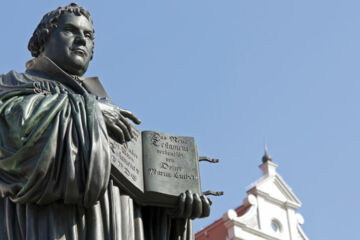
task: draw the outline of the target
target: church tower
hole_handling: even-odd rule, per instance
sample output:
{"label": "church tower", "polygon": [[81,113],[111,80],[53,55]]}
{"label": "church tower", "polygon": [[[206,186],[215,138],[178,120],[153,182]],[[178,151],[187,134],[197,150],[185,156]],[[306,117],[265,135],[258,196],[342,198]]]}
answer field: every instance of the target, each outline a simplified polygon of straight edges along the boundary
{"label": "church tower", "polygon": [[247,192],[248,196],[245,199],[242,205],[235,209],[230,209],[224,214],[223,218],[216,221],[196,234],[196,240],[290,240],[309,240],[300,226],[304,223],[303,216],[295,211],[302,205],[300,201],[295,195],[290,188],[276,171],[278,165],[273,162],[271,157],[268,152],[265,146],[265,153],[262,159],[262,164],[259,166],[263,172],[263,176],[253,184]]}

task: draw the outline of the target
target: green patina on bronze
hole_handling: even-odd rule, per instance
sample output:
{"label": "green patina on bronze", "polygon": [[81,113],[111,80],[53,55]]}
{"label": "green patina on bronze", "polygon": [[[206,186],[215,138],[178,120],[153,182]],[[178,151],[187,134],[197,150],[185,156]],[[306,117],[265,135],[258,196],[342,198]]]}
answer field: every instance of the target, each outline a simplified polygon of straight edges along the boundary
{"label": "green patina on bronze", "polygon": [[140,206],[122,189],[113,182],[110,172],[111,167],[109,135],[121,144],[134,137],[128,119],[137,124],[141,122],[130,112],[114,106],[97,78],[82,78],[93,55],[94,42],[94,32],[90,15],[86,10],[73,3],[46,14],[37,28],[29,43],[29,49],[36,58],[28,62],[26,73],[10,72],[0,77],[0,239],[27,239],[31,240],[52,239],[112,239],[189,240],[194,238],[190,218],[209,216],[210,206],[208,198],[187,192],[180,194],[178,207],[174,209],[150,206]]}

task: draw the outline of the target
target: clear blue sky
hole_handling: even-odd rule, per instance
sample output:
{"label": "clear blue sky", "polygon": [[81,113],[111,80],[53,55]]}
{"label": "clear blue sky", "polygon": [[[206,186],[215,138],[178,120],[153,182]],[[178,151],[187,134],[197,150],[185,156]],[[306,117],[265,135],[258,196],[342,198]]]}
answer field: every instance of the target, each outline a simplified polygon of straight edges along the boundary
{"label": "clear blue sky", "polygon": [[[261,176],[259,168],[265,139],[275,163],[279,164],[278,171],[304,205],[298,210],[305,218],[304,230],[310,239],[360,239],[359,223],[360,207],[359,171],[360,164],[360,1],[310,0],[295,1],[283,0],[231,0],[221,1],[205,0],[121,1],[115,0],[97,1],[81,0],[77,2],[90,10],[93,17],[96,32],[95,55],[87,75],[98,75],[115,103],[136,113],[144,121],[140,128],[196,137],[200,154],[221,158],[221,163],[215,167],[202,164],[203,189],[224,190],[225,196],[213,199],[214,204],[210,218],[195,222],[195,229],[199,230],[219,218],[230,208],[234,208],[241,204],[246,194],[246,187]],[[24,63],[31,57],[27,49],[27,42],[44,13],[70,1],[28,0],[2,1],[0,20],[1,25],[0,72],[4,73],[14,69],[20,72],[24,71]]]}

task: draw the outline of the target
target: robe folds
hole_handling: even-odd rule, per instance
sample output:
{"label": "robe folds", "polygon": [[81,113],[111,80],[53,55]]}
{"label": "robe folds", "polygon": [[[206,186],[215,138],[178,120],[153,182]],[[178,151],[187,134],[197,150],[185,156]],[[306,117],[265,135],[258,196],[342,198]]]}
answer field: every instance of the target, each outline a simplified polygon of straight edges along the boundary
{"label": "robe folds", "polygon": [[32,61],[25,73],[10,72],[0,76],[0,239],[23,240],[61,239],[88,240],[116,239],[129,240],[190,240],[194,238],[190,220],[173,218],[167,214],[167,209],[156,207],[143,207],[136,204],[126,192],[114,185],[110,175],[111,162],[108,135],[103,116],[97,102],[105,97],[98,93],[93,94],[90,87],[80,83],[85,79],[76,80],[64,72],[48,59],[38,58]]}

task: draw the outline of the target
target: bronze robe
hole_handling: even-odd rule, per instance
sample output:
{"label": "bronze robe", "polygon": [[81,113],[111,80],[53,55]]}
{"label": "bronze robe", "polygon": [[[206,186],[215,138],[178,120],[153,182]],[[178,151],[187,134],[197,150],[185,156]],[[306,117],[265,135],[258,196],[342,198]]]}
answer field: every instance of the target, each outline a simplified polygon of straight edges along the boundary
{"label": "bronze robe", "polygon": [[[140,207],[124,192],[113,184],[110,175],[110,165],[108,135],[102,114],[96,102],[102,99],[108,102],[106,93],[98,86],[82,84],[63,71],[47,58],[39,57],[30,63],[26,72],[20,74],[12,71],[0,78],[0,239],[28,240],[57,239],[86,239],[159,240],[176,239],[189,240],[193,239],[191,219],[176,219],[169,216],[164,208],[154,207]],[[90,82],[100,85],[99,81],[93,78]]]}

